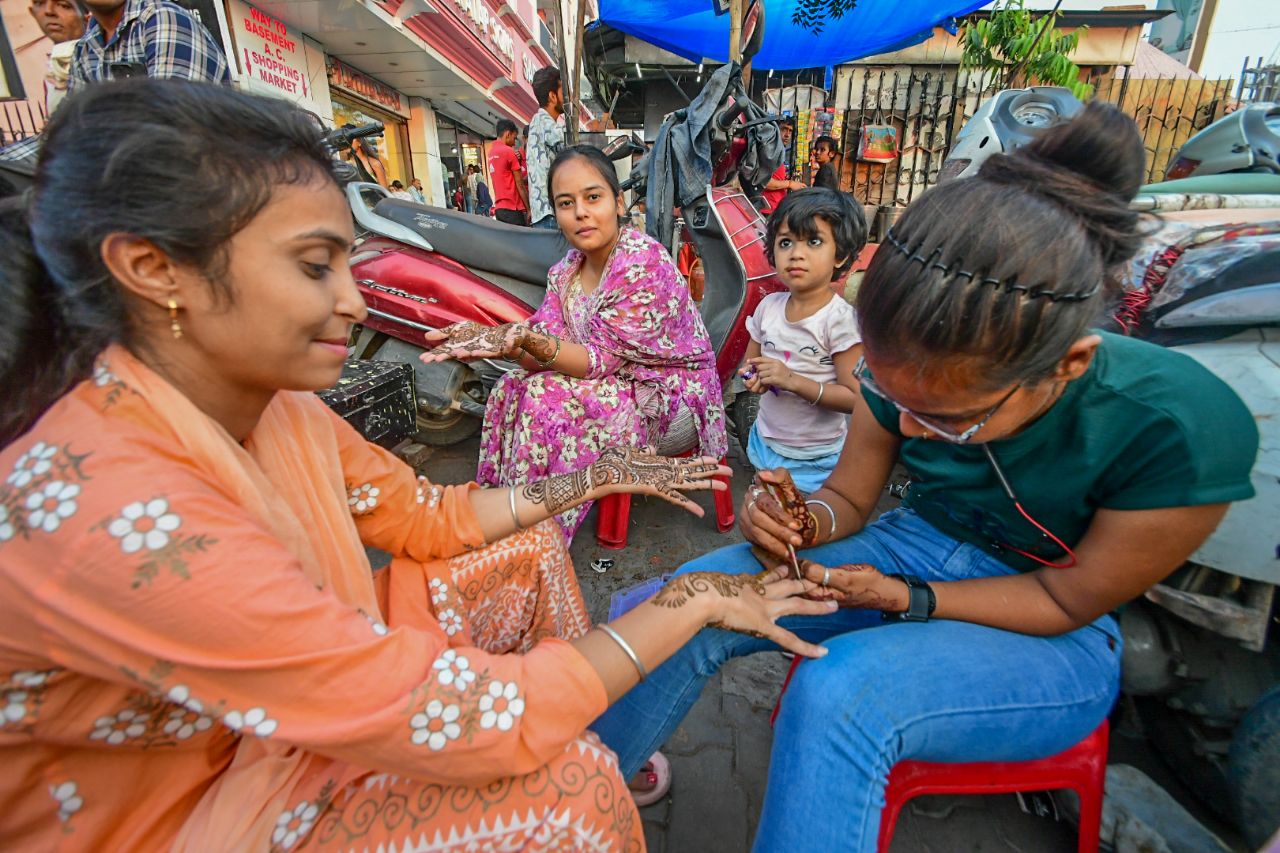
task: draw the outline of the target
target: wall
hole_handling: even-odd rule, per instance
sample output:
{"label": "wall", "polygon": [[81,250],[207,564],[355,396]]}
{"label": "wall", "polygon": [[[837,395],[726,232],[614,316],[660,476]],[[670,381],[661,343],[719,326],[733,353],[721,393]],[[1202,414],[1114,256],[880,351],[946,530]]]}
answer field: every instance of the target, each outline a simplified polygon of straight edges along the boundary
{"label": "wall", "polygon": [[[1139,27],[1090,27],[1081,39],[1079,48],[1070,58],[1078,65],[1127,65],[1133,62],[1141,32]],[[963,53],[959,39],[941,28],[935,28],[933,36],[924,42],[895,52],[880,54],[851,64],[869,65],[928,64],[945,63],[958,64]],[[1074,28],[1061,28],[1064,33],[1074,32]]]}
{"label": "wall", "polygon": [[408,125],[411,153],[412,174],[422,181],[427,203],[436,206],[446,206],[446,196],[443,179],[444,171],[441,161],[435,114],[428,102],[420,98],[409,98],[410,116]]}

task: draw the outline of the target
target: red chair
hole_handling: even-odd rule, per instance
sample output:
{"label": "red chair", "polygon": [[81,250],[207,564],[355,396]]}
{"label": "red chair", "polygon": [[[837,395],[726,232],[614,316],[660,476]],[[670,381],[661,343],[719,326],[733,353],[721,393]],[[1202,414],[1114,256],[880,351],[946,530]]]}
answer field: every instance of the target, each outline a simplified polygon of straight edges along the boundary
{"label": "red chair", "polygon": [[[929,794],[984,794],[1071,788],[1079,794],[1081,807],[1077,850],[1081,853],[1097,853],[1099,843],[1110,727],[1105,719],[1096,729],[1079,743],[1056,755],[1045,758],[1025,761],[956,763],[935,763],[911,760],[900,761],[891,769],[885,792],[886,805],[882,811],[878,839],[878,853],[887,853],[901,808],[913,797]],[[802,658],[796,657],[781,688],[784,693]],[[771,724],[775,721],[781,705],[781,694],[770,719]]]}
{"label": "red chair", "polygon": [[[611,549],[621,549],[627,546],[632,494],[617,493],[605,497],[598,502],[598,510],[596,534],[598,543],[601,547]],[[728,477],[715,477],[726,485],[725,490],[713,490],[714,503],[718,530],[722,533],[727,532],[735,526],[735,518],[732,494],[728,487]],[[693,455],[693,450],[679,455],[684,458]],[[720,464],[727,465],[726,459],[721,458]]]}

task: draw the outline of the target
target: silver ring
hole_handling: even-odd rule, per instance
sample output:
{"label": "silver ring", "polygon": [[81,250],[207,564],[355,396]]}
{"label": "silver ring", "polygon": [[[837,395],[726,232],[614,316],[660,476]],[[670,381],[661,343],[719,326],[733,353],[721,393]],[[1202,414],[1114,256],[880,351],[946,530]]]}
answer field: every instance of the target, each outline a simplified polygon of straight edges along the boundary
{"label": "silver ring", "polygon": [[823,578],[821,582],[821,586],[825,587],[829,587],[830,567],[824,567],[824,573]]}
{"label": "silver ring", "polygon": [[751,499],[746,506],[746,510],[748,513],[752,510],[756,503],[756,498]]}

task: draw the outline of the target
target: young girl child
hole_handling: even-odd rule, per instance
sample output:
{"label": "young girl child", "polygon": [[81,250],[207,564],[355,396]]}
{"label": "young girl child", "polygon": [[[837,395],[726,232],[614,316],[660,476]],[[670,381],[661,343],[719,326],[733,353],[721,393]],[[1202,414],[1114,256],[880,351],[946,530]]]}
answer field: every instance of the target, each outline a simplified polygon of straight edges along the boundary
{"label": "young girl child", "polygon": [[831,290],[830,283],[847,271],[866,241],[866,226],[861,209],[842,193],[814,187],[786,195],[767,222],[766,253],[789,292],[766,295],[747,323],[751,338],[742,375],[749,390],[762,394],[758,417],[750,433],[747,449],[750,462],[758,469],[786,468],[799,488],[806,493],[818,490],[838,460],[858,386],[853,374],[859,354],[860,335],[854,309]]}

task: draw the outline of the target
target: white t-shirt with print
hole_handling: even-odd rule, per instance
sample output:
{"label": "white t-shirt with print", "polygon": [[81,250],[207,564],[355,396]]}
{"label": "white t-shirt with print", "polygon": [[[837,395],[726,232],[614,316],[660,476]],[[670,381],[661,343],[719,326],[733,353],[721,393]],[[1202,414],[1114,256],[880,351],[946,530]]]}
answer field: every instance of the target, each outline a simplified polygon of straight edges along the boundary
{"label": "white t-shirt with print", "polygon": [[[786,309],[791,293],[782,292],[766,295],[747,322],[747,328],[753,340],[760,344],[762,356],[779,360],[797,374],[822,383],[836,382],[836,372],[832,356],[860,343],[861,337],[854,308],[836,294],[821,310],[795,323],[786,320]],[[757,427],[762,438],[771,443],[800,448],[828,445],[842,440],[847,432],[848,414],[813,406],[801,396],[779,389],[776,394],[767,390],[761,397]]]}

